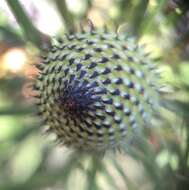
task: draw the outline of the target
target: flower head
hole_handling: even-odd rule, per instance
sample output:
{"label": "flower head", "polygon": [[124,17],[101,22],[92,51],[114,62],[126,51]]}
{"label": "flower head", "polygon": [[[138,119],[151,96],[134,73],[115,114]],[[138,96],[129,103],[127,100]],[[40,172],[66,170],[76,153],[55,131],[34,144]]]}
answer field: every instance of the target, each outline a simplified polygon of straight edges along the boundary
{"label": "flower head", "polygon": [[57,40],[55,44],[51,47],[43,61],[39,66],[40,70],[37,80],[34,86],[38,93],[37,102],[40,111],[50,129],[57,135],[57,139],[63,144],[80,149],[105,151],[105,149],[118,147],[123,141],[131,136],[135,129],[144,127],[148,123],[153,112],[153,106],[158,105],[158,82],[159,78],[156,74],[156,70],[152,61],[145,53],[143,48],[137,45],[137,43],[132,39],[120,34],[94,30],[93,27],[91,31],[72,34],[64,36],[61,41]]}

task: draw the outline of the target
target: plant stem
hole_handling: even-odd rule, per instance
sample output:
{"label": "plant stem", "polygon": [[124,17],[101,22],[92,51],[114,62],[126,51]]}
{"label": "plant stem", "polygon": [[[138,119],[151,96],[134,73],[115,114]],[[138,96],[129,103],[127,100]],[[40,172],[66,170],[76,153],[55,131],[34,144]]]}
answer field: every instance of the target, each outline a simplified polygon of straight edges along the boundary
{"label": "plant stem", "polygon": [[14,108],[12,107],[10,108],[0,109],[0,116],[9,115],[13,116],[14,115],[23,115],[35,113],[33,112],[36,111],[35,107],[14,107]]}
{"label": "plant stem", "polygon": [[94,190],[98,189],[97,186],[96,181],[96,177],[99,164],[99,160],[98,159],[94,154],[91,158],[91,166],[87,173],[87,188],[85,189],[90,190]]}
{"label": "plant stem", "polygon": [[132,2],[132,0],[128,0],[124,1],[126,0],[121,0],[119,4],[120,13],[121,13],[119,18],[120,22],[119,20],[120,23],[124,23],[129,21],[129,17],[131,12]]}
{"label": "plant stem", "polygon": [[75,29],[74,22],[72,14],[68,11],[65,0],[55,0],[57,8],[59,11],[65,24],[67,30],[70,31],[74,31]]}
{"label": "plant stem", "polygon": [[35,28],[30,19],[26,13],[24,9],[18,0],[7,0],[7,3],[15,17],[18,23],[22,29],[26,38],[27,39],[36,45],[36,46],[41,47],[42,43],[42,34]]}
{"label": "plant stem", "polygon": [[141,0],[136,7],[133,14],[134,15],[132,19],[131,20],[131,34],[137,37],[139,36],[141,28],[141,25],[143,21],[145,14],[146,11],[148,6],[149,0]]}

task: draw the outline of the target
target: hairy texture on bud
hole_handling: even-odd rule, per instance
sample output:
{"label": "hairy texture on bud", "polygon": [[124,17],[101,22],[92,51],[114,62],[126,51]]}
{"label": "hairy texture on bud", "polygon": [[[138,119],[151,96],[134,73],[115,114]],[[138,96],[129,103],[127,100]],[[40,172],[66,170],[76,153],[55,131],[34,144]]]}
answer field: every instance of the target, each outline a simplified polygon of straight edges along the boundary
{"label": "hairy texture on bud", "polygon": [[38,67],[40,71],[33,89],[37,91],[36,101],[40,112],[49,127],[49,130],[55,133],[59,142],[68,146],[84,150],[94,150],[103,151],[106,149],[117,148],[127,139],[133,135],[135,129],[139,129],[149,124],[155,107],[158,105],[158,79],[155,66],[152,61],[144,51],[143,47],[138,46],[134,40],[130,38],[126,38],[124,35],[106,32],[101,32],[93,29],[89,32],[84,32],[66,35],[62,39],[55,42],[49,50],[47,56],[43,58],[43,62]]}

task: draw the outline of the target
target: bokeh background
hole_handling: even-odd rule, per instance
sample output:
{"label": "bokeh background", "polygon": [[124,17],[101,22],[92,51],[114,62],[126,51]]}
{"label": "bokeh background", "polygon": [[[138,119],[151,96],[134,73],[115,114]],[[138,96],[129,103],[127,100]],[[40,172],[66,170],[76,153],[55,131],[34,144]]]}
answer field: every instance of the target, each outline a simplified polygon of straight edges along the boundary
{"label": "bokeh background", "polygon": [[[185,0],[60,0],[19,0],[27,15],[26,19],[18,9],[18,0],[0,0],[0,7],[0,190],[63,190],[67,189],[86,190],[151,190],[155,189],[162,190],[189,190],[189,185],[189,2]],[[109,30],[125,32],[134,37],[141,43],[145,43],[147,52],[158,61],[162,76],[162,82],[166,84],[165,91],[162,102],[164,107],[161,111],[162,119],[155,121],[154,127],[150,128],[139,143],[135,142],[134,145],[128,145],[126,153],[107,153],[101,160],[89,154],[80,154],[74,151],[55,145],[53,135],[44,135],[44,127],[39,117],[36,116],[36,109],[32,100],[31,79],[35,77],[37,71],[33,65],[40,62],[39,56],[40,48],[47,48],[50,38],[63,35],[65,32],[77,30],[80,22],[85,26],[87,18],[91,19],[96,27],[102,27],[106,25]],[[15,15],[22,19],[15,19]]]}

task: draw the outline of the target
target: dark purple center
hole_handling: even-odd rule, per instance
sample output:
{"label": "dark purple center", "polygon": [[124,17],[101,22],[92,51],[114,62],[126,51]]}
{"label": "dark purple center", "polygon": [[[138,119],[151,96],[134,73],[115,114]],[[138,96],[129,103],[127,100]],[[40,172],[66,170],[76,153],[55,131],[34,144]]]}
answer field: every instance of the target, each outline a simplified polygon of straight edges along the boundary
{"label": "dark purple center", "polygon": [[65,113],[71,116],[76,115],[80,115],[85,112],[85,113],[90,110],[95,111],[96,109],[94,105],[95,102],[101,102],[100,94],[105,93],[105,91],[103,90],[99,90],[98,84],[97,82],[93,82],[91,85],[89,82],[84,81],[80,83],[77,81],[76,81],[69,84],[66,81],[66,85],[65,85],[62,93],[60,94],[59,101],[61,108],[62,109],[63,109]]}
{"label": "dark purple center", "polygon": [[64,108],[67,112],[71,113],[75,112],[78,108],[76,107],[78,107],[77,102],[73,99],[67,99],[64,104]]}

